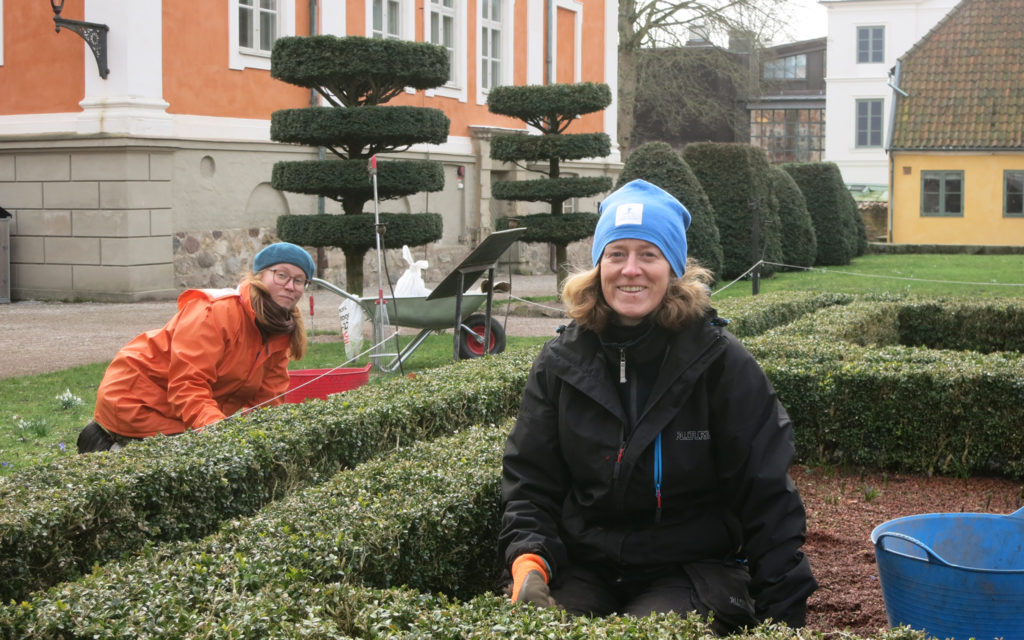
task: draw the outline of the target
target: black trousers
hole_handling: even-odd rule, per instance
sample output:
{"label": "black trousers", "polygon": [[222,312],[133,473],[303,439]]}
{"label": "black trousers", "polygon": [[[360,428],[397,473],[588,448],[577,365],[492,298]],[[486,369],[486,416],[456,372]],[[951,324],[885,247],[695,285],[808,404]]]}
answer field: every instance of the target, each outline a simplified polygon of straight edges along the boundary
{"label": "black trousers", "polygon": [[692,610],[704,616],[713,613],[712,629],[722,636],[745,627],[754,627],[759,623],[754,614],[754,603],[749,593],[749,575],[744,566],[727,562],[701,562],[633,572],[621,572],[594,565],[572,565],[560,571],[551,584],[552,598],[569,612],[577,615],[600,616],[619,614],[644,617],[653,613],[666,613],[671,611],[683,616]]}

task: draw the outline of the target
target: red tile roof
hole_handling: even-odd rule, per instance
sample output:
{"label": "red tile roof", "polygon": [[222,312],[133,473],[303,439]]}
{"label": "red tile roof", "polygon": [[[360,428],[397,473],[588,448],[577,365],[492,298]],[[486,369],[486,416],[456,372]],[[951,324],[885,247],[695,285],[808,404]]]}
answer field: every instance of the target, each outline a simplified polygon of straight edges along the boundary
{"label": "red tile roof", "polygon": [[894,126],[891,147],[895,149],[968,149],[1024,150],[1024,0],[963,0],[899,60],[899,76],[894,83],[909,96],[895,94]]}

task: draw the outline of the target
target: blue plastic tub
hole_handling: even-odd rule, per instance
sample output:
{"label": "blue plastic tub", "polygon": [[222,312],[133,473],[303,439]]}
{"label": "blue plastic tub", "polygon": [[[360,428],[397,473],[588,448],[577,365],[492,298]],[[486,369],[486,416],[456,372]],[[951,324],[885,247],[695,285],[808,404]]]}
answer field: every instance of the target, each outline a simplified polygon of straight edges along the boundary
{"label": "blue plastic tub", "polygon": [[875,550],[883,596],[890,626],[908,625],[937,638],[1024,640],[1024,507],[1010,515],[967,513],[928,514],[895,519],[876,527],[870,536]]}

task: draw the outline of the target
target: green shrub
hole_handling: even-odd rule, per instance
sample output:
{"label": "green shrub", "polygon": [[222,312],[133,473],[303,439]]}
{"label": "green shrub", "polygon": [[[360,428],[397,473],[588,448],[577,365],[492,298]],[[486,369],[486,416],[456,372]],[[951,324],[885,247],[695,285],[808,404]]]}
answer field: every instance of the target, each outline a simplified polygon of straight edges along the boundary
{"label": "green shrub", "polygon": [[785,264],[801,267],[809,267],[814,265],[817,254],[817,240],[812,220],[803,195],[793,178],[785,170],[773,165],[770,170],[773,192],[778,208],[778,215],[781,225],[781,241],[783,260]]}
{"label": "green shrub", "polygon": [[909,302],[899,307],[900,344],[908,346],[921,346],[931,349],[968,350],[986,353],[1001,351],[1024,352],[1024,306],[1018,301],[995,301],[981,302],[973,300],[952,299]]}
{"label": "green shrub", "polygon": [[[568,244],[593,234],[593,225],[581,236],[585,223],[578,217],[572,220],[564,217],[563,204],[567,200],[595,195],[610,189],[612,182],[610,177],[561,177],[560,162],[564,160],[607,155],[611,149],[610,138],[604,133],[568,134],[564,133],[579,116],[602,110],[611,105],[611,92],[608,85],[591,83],[494,87],[488,94],[488,108],[490,112],[516,118],[540,131],[541,135],[514,134],[497,138],[489,151],[491,158],[508,162],[532,162],[548,160],[544,179],[496,181],[491,184],[492,195],[495,199],[548,203],[550,211],[546,220],[536,219],[539,228],[529,231],[529,242],[548,242],[554,247],[557,289],[561,289],[568,275]],[[560,230],[558,222],[563,222],[571,228]]]}
{"label": "green shrub", "polygon": [[[379,106],[413,88],[423,91],[447,83],[449,71],[448,51],[442,46],[423,42],[346,36],[321,35],[277,38],[271,56],[271,77],[312,90],[330,107],[279,110],[271,115],[271,135],[274,140],[316,146],[331,153],[335,158],[274,163],[271,184],[275,189],[336,199],[347,216],[362,216],[367,202],[443,190],[444,169],[438,161],[378,161],[376,177],[372,181],[368,161],[382,153],[402,151],[417,143],[441,144],[447,140],[450,122],[440,109],[409,106]],[[353,231],[346,224],[358,228],[360,241],[346,235],[336,242],[316,233],[316,221],[289,220],[278,226],[280,239],[306,246],[339,246],[345,253],[346,288],[360,293],[364,287],[363,266],[365,253],[377,244],[375,238],[365,241],[365,223],[353,221],[338,223],[342,228],[331,231]],[[441,238],[441,233],[412,233],[415,221],[398,245],[420,246]],[[394,237],[384,243],[397,242]]]}
{"label": "green shrub", "polygon": [[[373,198],[373,190],[365,159],[333,160],[282,161],[275,163],[272,171],[271,184],[275,189],[324,196],[340,200],[349,197],[365,202]],[[443,167],[436,161],[393,160],[379,163],[378,174],[378,199],[384,200],[407,196],[422,191],[437,192],[444,188]],[[361,210],[348,215],[362,214]]]}
{"label": "green shrub", "polygon": [[[610,189],[612,182],[611,178],[603,176],[594,177],[562,177],[515,181],[495,181],[492,186],[492,194],[496,199],[555,203],[561,203],[570,198],[584,197]],[[564,215],[560,211],[550,215]]]}
{"label": "green shrub", "polygon": [[610,154],[610,137],[604,133],[586,133],[567,135],[555,135],[539,136],[523,133],[495,135],[491,142],[490,158],[498,160],[514,162],[519,161],[532,162],[556,160],[575,160],[593,157],[603,157]]}
{"label": "green shrub", "polygon": [[[373,145],[377,154],[407,147],[410,143],[443,144],[447,141],[450,123],[446,114],[441,110],[416,107],[390,106],[367,106],[355,109],[342,109],[331,107],[312,107],[274,111],[271,115],[271,139],[275,141],[311,145],[338,145],[361,151],[365,147]],[[366,174],[366,162],[361,162],[364,182],[368,182]]]}
{"label": "green shrub", "polygon": [[[1024,434],[1018,427],[1020,408],[1024,403],[1024,353],[1017,350],[987,353],[906,347],[900,344],[921,335],[921,322],[903,328],[901,318],[923,313],[916,302],[878,299],[827,308],[744,341],[762,365],[795,423],[798,458],[807,462],[850,464],[928,474],[964,475],[996,473],[1017,478],[1024,478]],[[986,334],[1024,335],[1024,302],[1000,302],[995,307],[1009,306],[1001,316],[1008,322],[978,334],[975,343],[961,342],[960,347],[983,350],[994,344],[1015,344]],[[985,303],[965,303],[979,319],[986,314]],[[941,304],[933,309],[938,317],[946,316],[950,307]],[[939,324],[956,322],[944,318]]]}
{"label": "green shrub", "polygon": [[[688,144],[683,151],[683,157],[700,182],[714,209],[722,246],[725,272],[720,277],[727,279],[742,275],[759,260],[775,263],[782,263],[781,226],[776,213],[770,205],[771,190],[768,160],[763,150],[746,144],[705,142]],[[755,212],[760,221],[759,230],[760,239],[756,252],[752,246],[753,223]],[[775,267],[765,266],[760,272],[769,276]]]}
{"label": "green shrub", "polygon": [[817,241],[816,265],[825,266],[849,264],[856,251],[857,244],[855,225],[849,211],[849,193],[844,184],[837,165],[829,162],[812,163],[788,163],[780,166],[791,175],[805,198],[807,208],[811,216]]}
{"label": "green shrub", "polygon": [[[507,638],[511,637],[695,639],[713,636],[707,623],[691,612],[685,619],[676,615],[577,617],[560,610],[514,605],[497,592],[498,560],[494,552],[500,509],[500,471],[502,447],[509,425],[476,427],[431,443],[421,443],[383,459],[372,461],[267,507],[254,517],[234,520],[205,540],[147,548],[140,555],[100,567],[84,579],[54,587],[21,603],[0,608],[0,633],[5,637],[203,638],[336,637],[371,638]],[[738,636],[760,640],[793,640],[794,631],[783,626],[765,624]],[[923,634],[902,629],[879,634],[880,640],[923,640]]]}
{"label": "green shrub", "polygon": [[616,189],[635,179],[642,179],[661,187],[679,200],[691,214],[691,224],[687,232],[688,255],[713,272],[717,276],[723,272],[723,253],[714,209],[695,175],[679,154],[665,142],[649,142],[634,149],[627,159],[616,183]]}
{"label": "green shrub", "polygon": [[269,502],[400,445],[441,435],[472,422],[498,420],[515,413],[533,354],[533,349],[453,364],[418,375],[413,379],[399,378],[349,391],[326,400],[268,408],[202,431],[171,438],[149,438],[116,453],[78,456],[11,475],[0,487],[0,576],[0,602],[71,578],[93,565],[139,549],[151,541],[179,540],[207,535],[226,519],[255,512]]}
{"label": "green shrub", "polygon": [[585,82],[570,84],[528,85],[520,86],[506,85],[495,87],[488,93],[487,104],[490,112],[522,120],[545,134],[560,134],[571,122],[580,116],[605,109],[612,101],[610,87],[605,84]]}
{"label": "green shrub", "polygon": [[560,215],[544,214],[534,214],[523,216],[499,218],[496,222],[496,229],[501,230],[507,229],[512,226],[523,227],[527,229],[520,238],[525,242],[552,242],[562,244],[567,244],[584,239],[592,235],[596,226],[598,215],[594,213],[565,213]]}
{"label": "green shrub", "polygon": [[[288,215],[277,217],[277,234],[284,240],[303,246],[324,247],[334,246],[353,251],[364,251],[376,245],[375,214],[360,214],[344,215],[317,214],[311,215]],[[400,248],[404,245],[417,246],[440,239],[443,231],[442,215],[437,213],[397,214],[380,213],[378,217],[387,230],[381,238],[384,248]]]}
{"label": "green shrub", "polygon": [[720,317],[727,319],[729,323],[727,327],[730,332],[741,338],[760,335],[771,329],[785,325],[816,311],[836,305],[845,305],[857,299],[855,295],[838,293],[791,292],[776,292],[745,298],[736,298],[723,300],[714,304]]}
{"label": "green shrub", "polygon": [[271,56],[271,76],[293,85],[319,90],[322,96],[328,93],[347,107],[381,104],[402,93],[407,87],[424,90],[440,86],[448,81],[449,69],[448,52],[444,47],[424,42],[351,36],[316,35],[306,36],[279,37],[275,40]]}

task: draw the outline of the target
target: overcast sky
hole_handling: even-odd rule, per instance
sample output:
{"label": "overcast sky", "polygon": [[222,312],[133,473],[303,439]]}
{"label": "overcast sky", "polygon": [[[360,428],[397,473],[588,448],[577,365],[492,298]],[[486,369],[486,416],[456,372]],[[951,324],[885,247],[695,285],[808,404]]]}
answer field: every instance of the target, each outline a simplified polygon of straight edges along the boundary
{"label": "overcast sky", "polygon": [[791,7],[792,17],[789,30],[789,37],[780,39],[779,42],[798,41],[827,36],[827,10],[816,0],[789,0]]}

